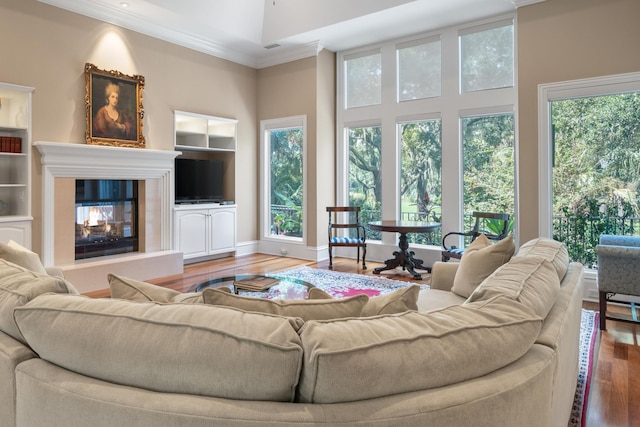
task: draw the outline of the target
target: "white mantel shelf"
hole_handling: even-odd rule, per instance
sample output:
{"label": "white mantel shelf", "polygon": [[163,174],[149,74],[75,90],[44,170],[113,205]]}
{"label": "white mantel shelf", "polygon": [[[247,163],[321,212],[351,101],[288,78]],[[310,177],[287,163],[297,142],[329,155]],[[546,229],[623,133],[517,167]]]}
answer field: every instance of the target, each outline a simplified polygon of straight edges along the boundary
{"label": "white mantel shelf", "polygon": [[42,173],[43,212],[42,217],[43,241],[42,261],[46,267],[54,265],[54,220],[53,216],[55,199],[55,178],[102,179],[131,179],[135,180],[158,179],[162,181],[162,192],[160,204],[160,213],[162,227],[161,250],[171,250],[171,208],[173,204],[173,178],[174,159],[181,152],[171,151],[66,143],[38,141],[32,144],[41,153]]}

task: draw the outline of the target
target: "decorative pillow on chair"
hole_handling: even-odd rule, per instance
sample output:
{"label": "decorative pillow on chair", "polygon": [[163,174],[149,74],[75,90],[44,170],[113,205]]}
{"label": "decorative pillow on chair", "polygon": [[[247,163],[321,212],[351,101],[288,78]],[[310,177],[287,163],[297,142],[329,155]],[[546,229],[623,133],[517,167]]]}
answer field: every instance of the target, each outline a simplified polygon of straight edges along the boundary
{"label": "decorative pillow on chair", "polygon": [[0,258],[4,259],[17,265],[27,269],[35,273],[40,274],[47,275],[47,271],[42,264],[38,255],[35,253],[17,243],[11,240],[6,244],[0,242]]}
{"label": "decorative pillow on chair", "polygon": [[454,278],[454,282],[451,291],[456,294],[466,298],[470,296],[479,284],[499,267],[506,263],[513,256],[515,249],[515,244],[511,235],[493,244],[484,234],[480,234],[466,249]]}
{"label": "decorative pillow on chair", "polygon": [[359,317],[369,299],[367,295],[362,295],[341,299],[318,299],[296,300],[272,300],[236,295],[213,288],[203,290],[203,296],[205,304],[216,305],[237,308],[245,311],[271,314],[290,317],[299,317],[306,321],[311,320],[327,320],[339,318]]}
{"label": "decorative pillow on chair", "polygon": [[[383,295],[370,297],[361,314],[362,317],[376,316],[376,315],[400,313],[411,310],[418,310],[417,301],[420,289],[420,285],[413,285],[399,289]],[[310,288],[308,295],[308,299],[331,299],[332,296],[318,288]]]}

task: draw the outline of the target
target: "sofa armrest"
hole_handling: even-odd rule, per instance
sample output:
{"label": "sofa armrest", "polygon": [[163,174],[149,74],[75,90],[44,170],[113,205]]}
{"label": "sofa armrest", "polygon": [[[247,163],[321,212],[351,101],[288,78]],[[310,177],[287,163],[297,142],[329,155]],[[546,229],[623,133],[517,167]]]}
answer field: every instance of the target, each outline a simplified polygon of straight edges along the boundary
{"label": "sofa armrest", "polygon": [[456,262],[445,262],[437,261],[432,265],[430,288],[435,289],[449,291],[452,289],[455,275],[460,264]]}

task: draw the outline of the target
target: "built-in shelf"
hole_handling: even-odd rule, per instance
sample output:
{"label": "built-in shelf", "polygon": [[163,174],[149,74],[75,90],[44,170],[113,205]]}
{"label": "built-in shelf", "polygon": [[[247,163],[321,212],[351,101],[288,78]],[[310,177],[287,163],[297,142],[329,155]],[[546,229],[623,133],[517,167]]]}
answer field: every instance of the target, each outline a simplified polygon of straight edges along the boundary
{"label": "built-in shelf", "polygon": [[204,151],[227,151],[234,152],[236,149],[237,120],[233,119],[210,116],[194,113],[174,111],[175,137],[175,149],[181,151],[187,150]]}
{"label": "built-in shelf", "polygon": [[[32,226],[31,205],[31,108],[33,88],[4,83],[0,83],[0,241],[5,242],[13,240],[28,248],[31,248],[31,230]],[[14,142],[19,140],[18,152],[10,152],[11,148],[7,138],[12,138]]]}

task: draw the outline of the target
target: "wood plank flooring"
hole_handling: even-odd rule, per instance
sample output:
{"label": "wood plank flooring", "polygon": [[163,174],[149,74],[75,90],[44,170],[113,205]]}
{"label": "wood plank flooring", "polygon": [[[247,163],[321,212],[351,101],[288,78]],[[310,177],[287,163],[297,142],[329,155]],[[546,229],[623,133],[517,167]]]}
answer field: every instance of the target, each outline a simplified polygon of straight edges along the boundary
{"label": "wood plank flooring", "polygon": [[[640,326],[621,322],[607,321],[608,330],[599,334],[596,361],[593,374],[585,427],[640,427]],[[305,265],[314,268],[328,269],[328,262],[320,263],[291,258],[261,254],[254,254],[240,257],[231,257],[194,264],[186,265],[183,274],[150,280],[149,282],[184,292],[191,290],[198,284],[214,278],[244,273],[251,274],[271,273]],[[352,259],[334,258],[334,271],[371,275],[374,268],[384,264],[367,261],[368,270],[363,270],[361,264]],[[411,282],[417,282],[408,273],[398,270],[382,272],[381,276]],[[109,297],[109,290],[103,290],[86,294],[93,297]],[[618,307],[609,305],[609,311],[628,314],[628,307]],[[599,309],[596,303],[584,302],[584,308],[592,310]],[[428,283],[429,275],[423,274],[423,283]]]}

